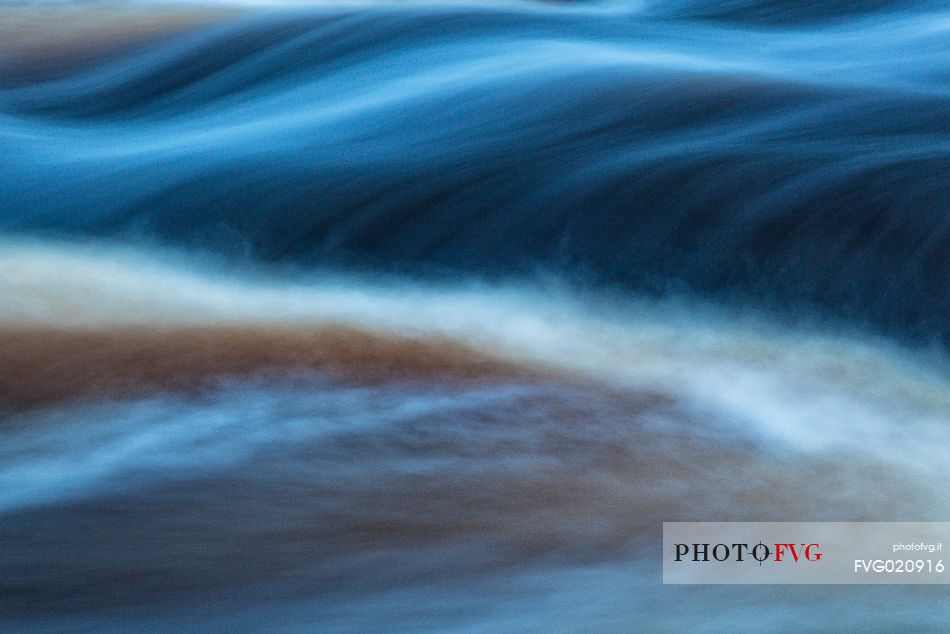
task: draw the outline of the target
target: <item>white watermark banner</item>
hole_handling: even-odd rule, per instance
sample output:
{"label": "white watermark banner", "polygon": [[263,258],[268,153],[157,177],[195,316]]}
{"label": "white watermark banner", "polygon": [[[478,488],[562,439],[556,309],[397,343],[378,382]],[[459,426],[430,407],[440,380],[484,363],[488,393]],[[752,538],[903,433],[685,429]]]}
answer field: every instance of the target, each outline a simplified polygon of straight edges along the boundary
{"label": "white watermark banner", "polygon": [[667,584],[950,584],[945,545],[950,546],[950,523],[870,522],[669,522],[663,524],[663,581]]}

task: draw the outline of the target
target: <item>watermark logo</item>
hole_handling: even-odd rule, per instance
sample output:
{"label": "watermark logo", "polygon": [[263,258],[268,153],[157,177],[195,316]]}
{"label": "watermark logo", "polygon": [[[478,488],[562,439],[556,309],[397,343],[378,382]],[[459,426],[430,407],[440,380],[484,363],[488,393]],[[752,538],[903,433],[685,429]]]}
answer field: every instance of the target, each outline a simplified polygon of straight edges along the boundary
{"label": "watermark logo", "polygon": [[927,584],[950,582],[950,576],[944,574],[944,564],[941,557],[944,539],[950,537],[950,523],[831,522],[817,523],[760,523],[675,522],[664,523],[663,566],[664,583],[677,584]]}

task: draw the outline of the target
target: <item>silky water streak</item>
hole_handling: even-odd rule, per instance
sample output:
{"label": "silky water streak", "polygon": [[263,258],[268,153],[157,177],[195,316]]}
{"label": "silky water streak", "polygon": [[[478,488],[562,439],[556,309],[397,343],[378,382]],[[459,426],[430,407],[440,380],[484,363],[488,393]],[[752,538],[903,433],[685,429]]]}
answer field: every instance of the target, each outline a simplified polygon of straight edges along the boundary
{"label": "silky water streak", "polygon": [[[242,623],[246,618],[345,629],[355,611],[376,627],[395,613],[410,628],[435,618],[412,605],[442,605],[444,628],[476,623],[496,591],[521,598],[489,621],[497,628],[544,622],[537,611],[572,604],[559,618],[579,628],[592,608],[607,628],[644,618],[676,626],[700,620],[705,601],[716,602],[725,621],[744,613],[748,596],[694,595],[695,611],[675,609],[682,598],[659,589],[661,522],[714,516],[724,520],[939,519],[949,511],[943,483],[950,472],[950,387],[938,356],[912,353],[874,337],[792,329],[753,315],[686,301],[634,300],[581,292],[554,282],[434,285],[399,278],[223,272],[220,263],[161,252],[40,242],[5,242],[0,249],[0,352],[4,421],[0,434],[0,568],[7,623],[63,625],[124,606],[120,626],[145,609],[163,624]],[[814,601],[816,617],[846,608],[857,622],[939,623],[943,611],[874,611],[883,595],[802,590],[782,601]],[[53,555],[59,563],[48,571],[35,563]],[[69,617],[35,611],[38,601]],[[801,618],[779,608],[768,619]]]}
{"label": "silky water streak", "polygon": [[950,609],[946,586],[664,586],[663,522],[946,522],[950,517],[950,373],[946,342],[950,336],[950,11],[936,0],[801,2],[791,0],[371,1],[141,2],[5,3],[0,8],[0,628],[4,631],[585,631],[946,630]]}

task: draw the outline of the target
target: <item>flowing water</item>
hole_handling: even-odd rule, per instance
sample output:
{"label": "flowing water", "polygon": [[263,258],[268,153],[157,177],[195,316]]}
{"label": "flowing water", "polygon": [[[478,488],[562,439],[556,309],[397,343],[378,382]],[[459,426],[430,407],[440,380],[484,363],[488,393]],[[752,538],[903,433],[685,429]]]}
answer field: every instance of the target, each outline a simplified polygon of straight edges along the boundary
{"label": "flowing water", "polygon": [[425,3],[395,0],[352,3],[6,3],[0,6],[0,439],[0,627],[5,630],[435,631],[944,631],[950,624],[950,596],[944,587],[663,587],[659,555],[662,521],[947,521],[950,516],[950,319],[950,8],[942,2],[729,0]]}

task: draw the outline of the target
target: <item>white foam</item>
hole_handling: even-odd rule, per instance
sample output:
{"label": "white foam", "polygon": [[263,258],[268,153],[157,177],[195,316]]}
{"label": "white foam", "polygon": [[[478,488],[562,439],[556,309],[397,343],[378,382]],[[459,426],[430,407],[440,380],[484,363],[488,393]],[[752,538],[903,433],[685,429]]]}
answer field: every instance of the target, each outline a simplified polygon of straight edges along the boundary
{"label": "white foam", "polygon": [[659,391],[680,400],[706,419],[791,451],[812,452],[846,451],[944,478],[950,471],[950,384],[942,360],[908,351],[876,338],[786,329],[758,317],[741,317],[696,304],[631,300],[590,302],[563,286],[530,284],[498,286],[470,284],[449,288],[392,280],[365,281],[318,273],[292,278],[226,275],[214,266],[183,263],[170,255],[76,245],[8,242],[0,246],[0,324],[62,327],[115,327],[136,325],[303,324],[342,323],[384,333],[449,337],[493,354],[576,373],[623,388]]}

